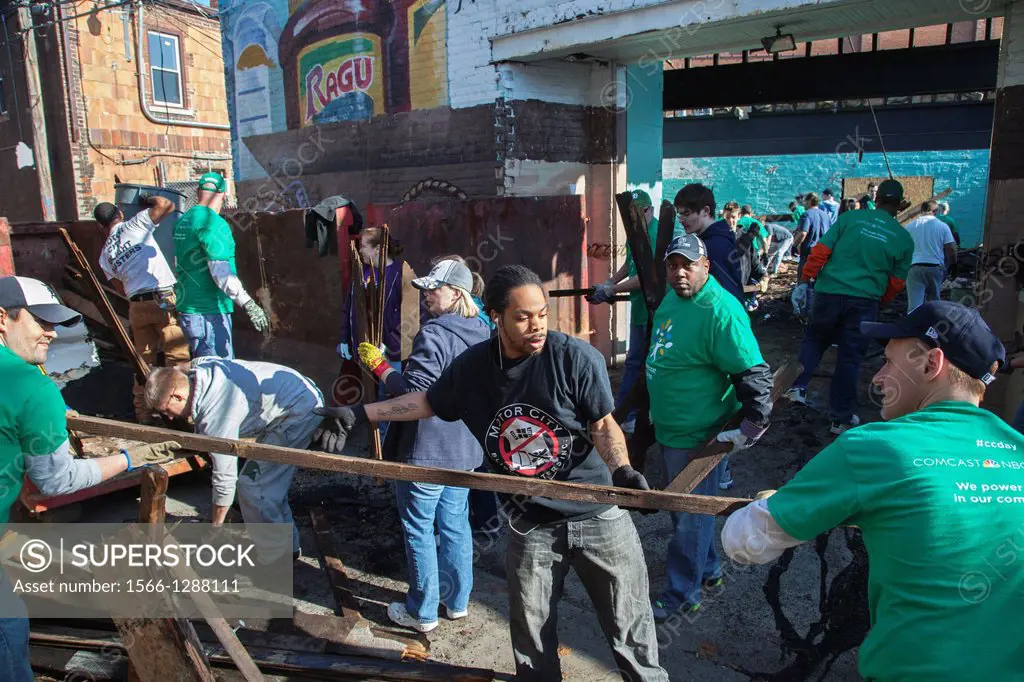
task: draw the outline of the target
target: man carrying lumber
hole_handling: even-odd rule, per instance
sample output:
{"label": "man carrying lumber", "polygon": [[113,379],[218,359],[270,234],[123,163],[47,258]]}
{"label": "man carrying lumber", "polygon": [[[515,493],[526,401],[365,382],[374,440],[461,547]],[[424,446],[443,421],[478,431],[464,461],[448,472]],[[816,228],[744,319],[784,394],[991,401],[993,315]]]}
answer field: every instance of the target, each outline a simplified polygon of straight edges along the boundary
{"label": "man carrying lumber", "polygon": [[199,179],[198,204],[183,214],[175,226],[174,235],[177,275],[177,305],[179,320],[188,339],[192,357],[233,357],[232,314],[235,305],[242,306],[258,333],[269,329],[269,319],[258,303],[247,293],[237,275],[235,263],[235,244],[229,225],[219,214],[225,199],[226,181],[219,173],[208,172]]}
{"label": "man carrying lumber", "polygon": [[[760,438],[770,423],[772,375],[763,358],[743,306],[710,275],[706,247],[698,237],[687,235],[674,239],[666,251],[667,280],[671,288],[654,316],[654,333],[646,367],[652,419],[663,454],[666,473],[669,481],[678,476],[710,438],[733,444],[732,453],[748,448]],[[673,512],[674,532],[666,561],[668,583],[654,604],[654,617],[659,623],[677,613],[694,614],[701,608],[701,589],[714,589],[722,584],[722,569],[714,543],[715,517]],[[715,495],[727,470],[725,459],[693,490],[694,494]],[[737,413],[744,415],[739,428],[718,432]]]}
{"label": "man carrying lumber", "polygon": [[[309,446],[314,432],[323,420],[312,413],[324,405],[322,394],[311,380],[289,368],[271,363],[200,357],[187,368],[158,368],[151,373],[146,386],[146,400],[152,409],[169,418],[192,418],[196,432],[203,435],[234,439],[253,438],[259,443],[304,449]],[[213,509],[211,521],[216,526],[222,525],[238,488],[238,498],[245,523],[287,523],[293,526],[293,556],[297,559],[301,547],[288,501],[288,492],[296,467],[291,465],[248,459],[239,473],[235,455],[213,454]],[[282,555],[288,548],[259,546],[260,560],[267,565]]]}
{"label": "man carrying lumber", "polygon": [[[612,416],[613,402],[604,359],[590,344],[548,329],[548,305],[539,276],[522,266],[502,266],[486,286],[486,306],[499,334],[461,353],[426,392],[415,392],[384,402],[319,410],[332,418],[335,452],[356,425],[365,421],[415,421],[435,415],[446,421],[462,420],[482,446],[493,471],[508,475],[649,490],[645,477],[629,466],[625,437]],[[544,498],[504,495],[510,530],[506,563],[510,606],[510,627],[518,681],[562,680],[558,651],[556,611],[570,567],[575,568],[591,598],[623,679],[638,681],[660,681],[669,679],[658,663],[658,647],[648,593],[647,570],[639,538],[628,511],[612,506]]]}
{"label": "man carrying lumber", "polygon": [[[169,461],[179,446],[173,442],[139,446],[111,456],[77,460],[71,455],[66,424],[66,406],[58,388],[40,369],[47,359],[50,344],[56,337],[56,327],[76,324],[82,316],[63,305],[49,286],[35,279],[3,276],[0,280],[0,404],[0,529],[9,522],[11,507],[17,502],[25,475],[45,494],[51,496],[65,494],[91,487],[124,471],[149,464]],[[0,680],[7,682],[28,682],[34,679],[29,665],[28,648],[28,624],[23,603],[15,596],[7,579],[0,572]]]}
{"label": "man carrying lumber", "polygon": [[[134,345],[149,366],[157,365],[158,353],[162,348],[166,364],[173,366],[186,363],[190,360],[188,344],[176,318],[175,309],[176,300],[174,290],[176,279],[153,234],[158,224],[175,209],[174,204],[164,197],[140,193],[138,201],[144,208],[127,221],[118,206],[105,202],[98,204],[94,210],[94,219],[109,232],[98,262],[108,278],[120,280],[129,299],[129,319]],[[145,405],[144,388],[137,378],[133,387],[133,400],[137,422],[144,424],[154,423],[153,415]]]}
{"label": "man carrying lumber", "polygon": [[[978,407],[1005,356],[1003,346],[976,310],[951,302],[927,302],[896,323],[862,323],[863,334],[884,342],[886,363],[872,380],[885,396],[880,421],[849,431],[813,458],[782,489],[760,493],[757,500],[729,517],[721,534],[725,552],[737,563],[768,564],[789,549],[843,524],[859,527],[869,553],[868,602],[872,627],[859,651],[859,672],[865,680],[951,682],[965,680],[1020,680],[1024,649],[1019,626],[1024,605],[1024,572],[1020,565],[1024,531],[1024,437],[991,412]],[[884,183],[878,190],[879,204],[886,191]]]}
{"label": "man carrying lumber", "polygon": [[812,249],[800,274],[800,287],[807,289],[811,280],[815,281],[809,320],[798,356],[805,370],[786,394],[791,400],[805,405],[807,388],[824,352],[834,343],[838,344],[836,364],[830,387],[829,408],[831,421],[830,432],[836,435],[859,423],[857,391],[860,367],[870,341],[861,331],[861,323],[876,321],[880,304],[888,303],[903,289],[914,250],[914,242],[909,233],[895,219],[903,198],[903,187],[897,180],[886,180],[879,187],[876,196],[879,208],[844,213]]}
{"label": "man carrying lumber", "polygon": [[[618,293],[629,292],[630,315],[629,338],[622,379],[616,398],[616,406],[626,399],[643,370],[644,358],[647,352],[646,335],[648,312],[631,248],[627,241],[625,262],[604,284],[595,286],[595,293],[587,298],[588,302],[595,304],[612,302]],[[642,190],[633,190],[632,195],[633,203],[641,209],[652,251],[656,248],[659,221],[654,215],[654,209],[649,194]],[[625,433],[633,433],[636,415],[633,410],[622,424],[622,428]]]}

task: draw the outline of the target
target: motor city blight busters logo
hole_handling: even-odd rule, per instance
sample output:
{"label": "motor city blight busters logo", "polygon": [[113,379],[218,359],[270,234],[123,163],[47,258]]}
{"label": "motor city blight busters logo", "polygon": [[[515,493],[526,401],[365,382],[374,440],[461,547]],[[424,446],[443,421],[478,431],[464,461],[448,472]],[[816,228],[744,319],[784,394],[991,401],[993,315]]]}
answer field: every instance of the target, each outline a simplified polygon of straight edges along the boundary
{"label": "motor city blight busters logo", "polygon": [[[179,566],[208,568],[213,566],[235,568],[255,568],[255,562],[251,555],[255,547],[252,543],[215,545],[205,544],[177,544],[139,543],[124,544],[110,543],[78,543],[70,547],[68,564],[74,568],[111,567],[156,567],[171,568]],[[33,539],[23,543],[19,553],[19,560],[26,571],[39,574],[51,567],[54,560],[54,550],[45,540]],[[61,538],[58,554],[60,571],[64,570],[65,554],[64,542]]]}

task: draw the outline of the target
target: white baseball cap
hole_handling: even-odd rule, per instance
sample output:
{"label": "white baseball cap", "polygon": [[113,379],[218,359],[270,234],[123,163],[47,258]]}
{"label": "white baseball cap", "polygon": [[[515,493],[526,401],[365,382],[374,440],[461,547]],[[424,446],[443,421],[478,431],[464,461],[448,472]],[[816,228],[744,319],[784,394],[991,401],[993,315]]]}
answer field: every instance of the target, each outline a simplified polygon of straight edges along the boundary
{"label": "white baseball cap", "polygon": [[9,276],[0,278],[0,307],[8,311],[23,308],[39,319],[51,324],[63,326],[70,326],[79,322],[82,317],[79,313],[63,305],[52,287],[41,281],[30,278]]}

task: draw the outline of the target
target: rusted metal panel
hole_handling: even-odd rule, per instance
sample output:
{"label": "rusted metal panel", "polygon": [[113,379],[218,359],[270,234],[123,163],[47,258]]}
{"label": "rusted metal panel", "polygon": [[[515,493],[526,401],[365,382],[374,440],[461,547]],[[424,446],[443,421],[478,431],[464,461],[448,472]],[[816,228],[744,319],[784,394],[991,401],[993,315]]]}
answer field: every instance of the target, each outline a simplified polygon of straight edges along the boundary
{"label": "rusted metal panel", "polygon": [[36,278],[55,286],[63,276],[65,266],[69,263],[69,255],[59,232],[60,227],[69,227],[72,223],[62,222],[31,222],[10,224],[11,247],[15,271],[21,276]]}
{"label": "rusted metal panel", "polygon": [[10,226],[5,218],[0,218],[0,276],[11,276],[15,274],[13,255],[10,238]]}

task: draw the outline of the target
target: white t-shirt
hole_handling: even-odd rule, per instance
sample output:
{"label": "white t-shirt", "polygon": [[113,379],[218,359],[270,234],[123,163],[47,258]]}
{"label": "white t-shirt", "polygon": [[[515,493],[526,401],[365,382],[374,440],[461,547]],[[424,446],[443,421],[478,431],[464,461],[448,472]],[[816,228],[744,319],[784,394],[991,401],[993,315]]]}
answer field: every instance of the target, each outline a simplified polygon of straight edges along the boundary
{"label": "white t-shirt", "polygon": [[951,230],[947,225],[931,214],[914,219],[906,227],[914,241],[915,247],[911,264],[935,264],[940,265],[945,264],[944,245],[955,243]]}
{"label": "white t-shirt", "polygon": [[107,276],[121,280],[128,298],[137,294],[172,288],[176,285],[176,277],[154,238],[153,233],[156,226],[150,217],[149,210],[145,209],[132,218],[120,223],[113,228],[105,243],[99,260],[102,269]]}

